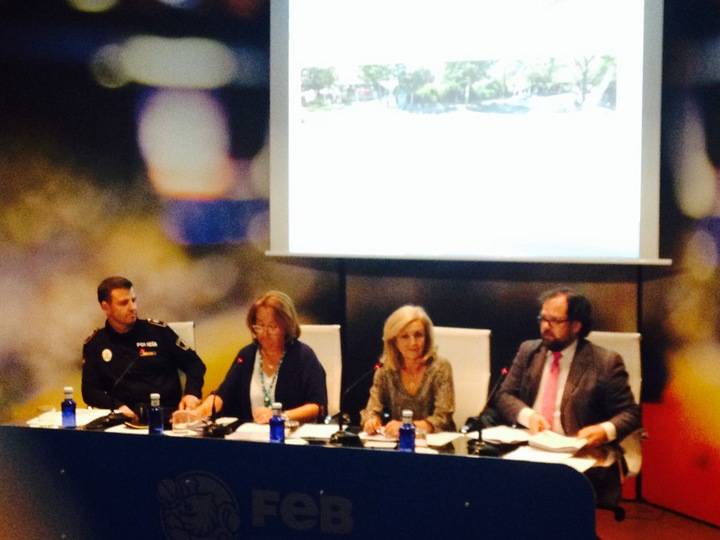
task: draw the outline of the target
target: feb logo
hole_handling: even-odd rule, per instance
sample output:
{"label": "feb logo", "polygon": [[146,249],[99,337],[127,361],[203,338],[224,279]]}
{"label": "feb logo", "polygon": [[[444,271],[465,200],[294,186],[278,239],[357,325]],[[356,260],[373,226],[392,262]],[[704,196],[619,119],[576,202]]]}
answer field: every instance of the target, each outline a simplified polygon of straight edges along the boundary
{"label": "feb logo", "polygon": [[162,525],[167,538],[171,540],[181,540],[228,539],[236,537],[240,524],[238,505],[232,493],[222,480],[206,472],[189,472],[180,475],[174,479],[165,479],[158,485],[158,497],[161,508]]}

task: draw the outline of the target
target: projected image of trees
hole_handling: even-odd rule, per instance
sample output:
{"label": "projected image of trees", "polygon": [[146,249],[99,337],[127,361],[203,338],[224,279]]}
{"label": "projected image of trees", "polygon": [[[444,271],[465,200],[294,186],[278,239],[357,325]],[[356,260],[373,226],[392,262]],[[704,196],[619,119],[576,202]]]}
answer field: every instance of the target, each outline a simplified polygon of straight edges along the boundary
{"label": "projected image of trees", "polygon": [[537,61],[509,60],[448,61],[441,66],[412,66],[400,63],[363,65],[352,68],[326,67],[305,67],[301,73],[301,98],[303,107],[309,111],[330,111],[370,102],[380,103],[386,107],[414,113],[442,113],[454,111],[518,114],[533,112],[572,113],[597,108],[616,110],[616,59],[610,55],[592,55],[568,59],[548,58]]}

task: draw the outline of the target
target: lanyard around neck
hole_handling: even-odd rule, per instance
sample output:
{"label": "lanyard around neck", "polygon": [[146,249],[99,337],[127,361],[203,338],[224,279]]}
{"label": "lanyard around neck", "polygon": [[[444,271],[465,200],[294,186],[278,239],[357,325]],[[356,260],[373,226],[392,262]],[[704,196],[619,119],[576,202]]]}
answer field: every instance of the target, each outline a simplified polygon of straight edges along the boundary
{"label": "lanyard around neck", "polygon": [[273,389],[276,383],[278,374],[284,359],[285,354],[284,351],[269,385],[266,388],[265,379],[265,375],[263,367],[263,357],[262,350],[258,348],[260,364],[260,380],[263,393],[263,400],[265,407],[270,407],[273,401],[272,397]]}

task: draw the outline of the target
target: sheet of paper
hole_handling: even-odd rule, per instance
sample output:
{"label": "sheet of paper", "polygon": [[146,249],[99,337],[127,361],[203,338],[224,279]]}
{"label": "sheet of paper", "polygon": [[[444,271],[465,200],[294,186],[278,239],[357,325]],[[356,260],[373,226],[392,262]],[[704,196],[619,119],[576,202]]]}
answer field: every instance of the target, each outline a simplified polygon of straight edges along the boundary
{"label": "sheet of paper", "polygon": [[[44,412],[26,422],[27,426],[35,427],[58,428],[62,426],[61,411],[53,410]],[[105,409],[96,409],[78,408],[76,411],[76,426],[82,426],[95,419],[109,414],[111,410]]]}
{"label": "sheet of paper", "polygon": [[[360,432],[359,435],[364,447],[371,448],[395,448],[398,442],[397,438],[388,437],[381,433],[377,433],[373,435],[369,435],[365,432]],[[416,448],[428,447],[428,442],[426,438],[417,437],[415,443]]]}
{"label": "sheet of paper", "polygon": [[574,457],[572,453],[557,452],[546,451],[536,448],[530,446],[524,445],[504,455],[503,459],[526,461],[540,463],[551,463],[564,464],[570,466],[580,472],[583,472],[595,464],[595,458],[586,458]]}
{"label": "sheet of paper", "polygon": [[116,433],[138,435],[148,435],[148,430],[146,427],[143,429],[138,429],[129,427],[123,424],[122,424],[111,427],[105,430],[105,433]]}
{"label": "sheet of paper", "polygon": [[323,439],[328,440],[332,435],[338,431],[338,426],[334,424],[312,424],[308,423],[302,425],[292,433],[291,438]]}
{"label": "sheet of paper", "polygon": [[483,429],[481,435],[483,441],[493,444],[517,444],[527,442],[529,437],[528,431],[524,429],[511,427],[509,426],[501,425]]}
{"label": "sheet of paper", "polygon": [[559,452],[568,452],[575,453],[586,445],[587,441],[584,439],[562,435],[549,430],[544,431],[531,435],[528,439],[529,445],[543,450]]}
{"label": "sheet of paper", "polygon": [[459,438],[463,437],[462,433],[454,432],[440,432],[436,433],[432,433],[426,434],[426,439],[428,446],[433,447],[441,447],[446,445]]}
{"label": "sheet of paper", "polygon": [[269,425],[265,424],[247,423],[243,423],[232,433],[226,436],[225,439],[261,442],[265,442],[269,441]]}

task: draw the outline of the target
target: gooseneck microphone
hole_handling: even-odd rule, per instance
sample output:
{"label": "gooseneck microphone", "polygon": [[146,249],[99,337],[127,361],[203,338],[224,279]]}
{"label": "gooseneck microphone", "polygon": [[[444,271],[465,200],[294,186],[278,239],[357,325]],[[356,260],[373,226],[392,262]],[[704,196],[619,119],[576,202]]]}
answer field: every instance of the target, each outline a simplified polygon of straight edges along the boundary
{"label": "gooseneck microphone", "polygon": [[500,376],[494,385],[489,395],[483,408],[477,416],[469,417],[460,431],[461,433],[466,434],[472,431],[479,431],[484,428],[495,424],[495,415],[491,409],[491,405],[509,371],[508,367],[503,367],[500,372]]}
{"label": "gooseneck microphone", "polygon": [[217,421],[216,396],[216,392],[212,391],[210,395],[212,396],[211,403],[211,414],[209,423],[203,427],[203,434],[205,437],[218,438],[223,438],[233,431],[233,425],[228,425],[218,424]]}
{"label": "gooseneck microphone", "polygon": [[343,423],[345,414],[342,411],[342,404],[347,396],[362,382],[366,380],[370,375],[374,375],[375,372],[383,366],[382,362],[378,361],[373,365],[371,369],[363,373],[342,393],[340,402],[341,404],[341,410],[338,416],[338,431],[333,434],[330,439],[330,444],[337,444],[343,446],[361,447],[362,443],[359,437],[356,433],[348,432],[343,429]]}
{"label": "gooseneck microphone", "polygon": [[139,356],[136,356],[115,380],[108,393],[108,396],[110,400],[111,412],[104,416],[98,418],[87,423],[84,427],[85,430],[105,430],[123,423],[129,419],[127,416],[120,412],[115,411],[115,392],[120,383],[122,382],[138,361]]}

